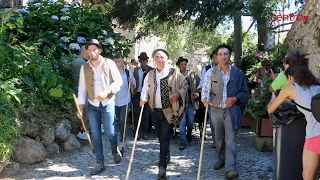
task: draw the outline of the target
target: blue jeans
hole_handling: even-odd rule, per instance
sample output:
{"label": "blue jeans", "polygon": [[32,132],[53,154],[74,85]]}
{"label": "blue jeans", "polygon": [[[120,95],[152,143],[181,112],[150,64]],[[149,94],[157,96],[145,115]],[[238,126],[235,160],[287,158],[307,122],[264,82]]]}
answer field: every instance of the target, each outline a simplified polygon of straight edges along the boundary
{"label": "blue jeans", "polygon": [[186,106],[186,109],[183,118],[180,123],[179,125],[180,135],[180,141],[186,142],[186,126],[187,128],[187,135],[190,136],[191,136],[192,131],[193,127],[195,114],[195,110],[193,106],[189,104],[189,105]]}
{"label": "blue jeans", "polygon": [[208,110],[209,120],[208,118],[209,122],[209,123],[211,130],[212,134],[212,138],[213,142],[217,141],[215,139],[215,129],[212,121],[211,114],[211,106],[209,106]]}
{"label": "blue jeans", "polygon": [[228,109],[224,109],[213,107],[211,107],[211,111],[213,124],[215,128],[216,142],[216,148],[218,156],[218,160],[225,162],[225,172],[232,171],[236,171],[237,152],[236,135],[236,131],[233,126],[231,118]]}
{"label": "blue jeans", "polygon": [[[123,136],[124,128],[126,113],[126,105],[122,106],[116,106],[115,109],[116,117],[118,121],[119,125],[120,137],[121,137],[120,141],[122,142]],[[129,104],[128,102],[128,114],[129,112],[130,102]],[[128,119],[127,120],[128,122]]]}
{"label": "blue jeans", "polygon": [[115,107],[114,103],[106,106],[102,106],[101,102],[99,107],[92,106],[89,102],[88,109],[88,114],[89,124],[91,128],[91,137],[96,157],[97,164],[103,165],[104,163],[103,145],[101,135],[101,121],[102,119],[103,123],[105,129],[105,133],[111,145],[112,153],[117,153],[117,136],[115,128]]}

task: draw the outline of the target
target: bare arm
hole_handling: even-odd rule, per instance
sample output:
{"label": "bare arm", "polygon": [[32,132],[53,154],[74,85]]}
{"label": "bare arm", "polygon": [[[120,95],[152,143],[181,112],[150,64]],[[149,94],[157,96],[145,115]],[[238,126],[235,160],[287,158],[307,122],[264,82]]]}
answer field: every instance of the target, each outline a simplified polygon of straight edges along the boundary
{"label": "bare arm", "polygon": [[295,97],[295,93],[296,95],[295,87],[291,84],[289,84],[281,90],[279,95],[276,97],[274,101],[269,104],[268,109],[268,113],[273,113],[287,98],[294,99]]}

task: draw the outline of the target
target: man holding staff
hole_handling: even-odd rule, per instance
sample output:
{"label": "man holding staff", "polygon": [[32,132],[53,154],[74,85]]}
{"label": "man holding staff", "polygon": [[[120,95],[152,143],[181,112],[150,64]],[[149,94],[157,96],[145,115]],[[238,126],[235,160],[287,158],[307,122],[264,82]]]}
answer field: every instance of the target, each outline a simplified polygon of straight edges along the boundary
{"label": "man holding staff", "polygon": [[241,125],[245,105],[247,104],[249,97],[249,92],[244,74],[241,70],[236,67],[229,64],[232,50],[230,46],[223,44],[216,47],[218,65],[207,71],[202,91],[202,96],[201,98],[205,107],[211,104],[211,116],[215,131],[217,153],[218,155],[218,160],[214,166],[215,171],[225,166],[226,179],[235,179],[239,177],[239,174],[236,170],[236,161],[237,153],[236,134],[237,130]]}
{"label": "man holding staff", "polygon": [[91,175],[95,175],[101,173],[106,169],[104,163],[103,145],[101,137],[101,119],[105,127],[105,132],[109,140],[111,145],[113,158],[115,163],[120,163],[121,159],[121,155],[118,149],[117,138],[115,127],[115,94],[119,91],[122,84],[122,79],[115,62],[109,59],[106,59],[100,55],[102,51],[102,47],[96,39],[92,39],[88,44],[87,47],[89,58],[88,62],[81,66],[79,79],[78,98],[80,106],[80,111],[77,116],[82,119],[83,109],[87,97],[88,99],[88,108],[87,110],[93,145],[96,157],[97,164],[91,171]]}
{"label": "man holding staff", "polygon": [[155,127],[157,135],[159,139],[160,143],[160,149],[159,166],[158,179],[166,179],[166,170],[168,161],[170,158],[170,152],[169,148],[170,144],[170,138],[172,130],[172,124],[179,124],[180,120],[182,119],[185,108],[185,103],[188,86],[187,82],[184,77],[180,72],[173,68],[169,67],[167,62],[169,57],[169,53],[163,49],[156,49],[152,54],[156,65],[156,69],[151,70],[145,77],[143,86],[141,94],[140,105],[141,107],[148,101],[151,111],[152,121]]}

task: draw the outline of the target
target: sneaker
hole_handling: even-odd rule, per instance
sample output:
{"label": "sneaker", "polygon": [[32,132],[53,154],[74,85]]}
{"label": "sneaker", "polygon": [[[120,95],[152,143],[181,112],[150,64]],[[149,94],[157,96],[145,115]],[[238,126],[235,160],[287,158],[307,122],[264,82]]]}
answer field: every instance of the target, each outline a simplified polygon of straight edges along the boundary
{"label": "sneaker", "polygon": [[106,170],[106,169],[105,165],[96,165],[91,171],[90,173],[91,175],[95,175],[100,173]]}
{"label": "sneaker", "polygon": [[239,173],[235,171],[228,171],[225,176],[227,180],[228,179],[237,179],[239,177]]}
{"label": "sneaker", "polygon": [[120,152],[117,148],[117,152],[113,153],[112,152],[114,162],[117,164],[121,162],[122,157]]}
{"label": "sneaker", "polygon": [[81,130],[82,131],[78,131],[80,132],[76,135],[79,139],[88,140],[88,138],[85,132]]}
{"label": "sneaker", "polygon": [[103,124],[101,124],[101,133],[104,134],[105,132],[105,130]]}

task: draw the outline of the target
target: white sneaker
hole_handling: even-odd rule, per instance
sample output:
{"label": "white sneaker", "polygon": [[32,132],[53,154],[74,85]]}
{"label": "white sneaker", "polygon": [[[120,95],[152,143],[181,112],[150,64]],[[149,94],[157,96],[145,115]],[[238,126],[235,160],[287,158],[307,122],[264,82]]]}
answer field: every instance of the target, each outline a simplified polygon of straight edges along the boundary
{"label": "white sneaker", "polygon": [[85,132],[84,131],[80,131],[76,136],[81,139],[87,140],[88,138]]}
{"label": "white sneaker", "polygon": [[105,130],[103,124],[101,124],[101,133],[104,134],[105,132]]}

